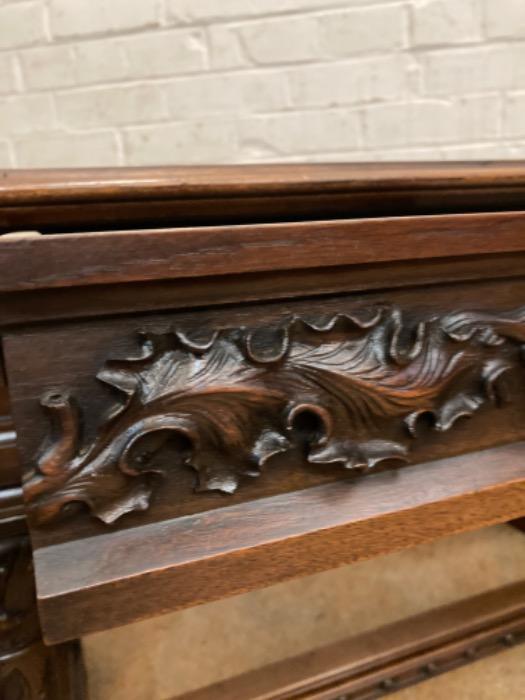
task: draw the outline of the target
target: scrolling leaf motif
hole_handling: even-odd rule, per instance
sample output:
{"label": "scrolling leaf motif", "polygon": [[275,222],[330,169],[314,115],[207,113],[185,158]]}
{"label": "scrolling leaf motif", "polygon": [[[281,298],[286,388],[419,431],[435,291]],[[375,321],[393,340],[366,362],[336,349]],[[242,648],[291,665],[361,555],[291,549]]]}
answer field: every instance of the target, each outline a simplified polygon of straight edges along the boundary
{"label": "scrolling leaf motif", "polygon": [[[171,328],[141,333],[141,354],[135,358],[109,361],[97,378],[118,391],[123,400],[104,421],[91,445],[81,447],[80,416],[72,398],[60,393],[46,395],[42,401],[55,426],[25,489],[38,523],[54,518],[68,501],[84,501],[98,518],[109,524],[130,511],[147,509],[156,480],[151,476],[185,464],[197,472],[199,490],[235,491],[242,476],[257,476],[273,455],[299,448],[312,465],[339,464],[350,470],[367,471],[386,460],[408,460],[410,437],[416,438],[418,419],[427,413],[436,431],[448,431],[460,417],[472,415],[485,404],[497,404],[496,383],[501,374],[518,365],[525,340],[525,308],[502,314],[457,312],[405,324],[400,308],[384,305],[326,318],[291,317],[276,327],[223,329],[203,338]],[[169,447],[171,463],[159,458]]]}

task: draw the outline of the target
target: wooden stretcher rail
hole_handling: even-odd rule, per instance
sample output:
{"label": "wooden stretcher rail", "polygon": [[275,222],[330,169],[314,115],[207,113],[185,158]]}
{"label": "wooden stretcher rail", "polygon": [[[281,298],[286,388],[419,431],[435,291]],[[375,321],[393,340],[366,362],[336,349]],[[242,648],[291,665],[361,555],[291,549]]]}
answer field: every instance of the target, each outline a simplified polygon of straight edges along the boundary
{"label": "wooden stretcher rail", "polygon": [[525,641],[525,582],[520,582],[436,609],[295,657],[287,659],[178,697],[172,700],[339,700],[370,700],[381,697],[504,650]]}
{"label": "wooden stretcher rail", "polygon": [[354,483],[338,482],[162,522],[38,549],[34,552],[40,611],[47,641],[53,643],[164,612],[209,601],[426,542],[436,538],[513,519],[525,511],[525,443],[519,443],[376,475]]}

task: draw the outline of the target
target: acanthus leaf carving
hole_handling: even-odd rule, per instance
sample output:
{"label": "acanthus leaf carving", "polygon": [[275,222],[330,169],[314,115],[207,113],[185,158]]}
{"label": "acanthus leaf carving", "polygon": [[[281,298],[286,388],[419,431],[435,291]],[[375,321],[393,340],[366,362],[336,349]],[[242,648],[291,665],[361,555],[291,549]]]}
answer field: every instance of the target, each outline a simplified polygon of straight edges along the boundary
{"label": "acanthus leaf carving", "polygon": [[525,342],[525,307],[508,313],[454,312],[405,324],[400,308],[384,305],[351,313],[312,318],[294,316],[275,326],[255,329],[236,328],[193,334],[170,326],[141,333],[139,354],[133,358],[108,361],[97,377],[119,393],[123,400],[103,422],[93,443],[82,446],[79,412],[72,397],[63,394],[47,395],[41,401],[54,423],[52,434],[25,488],[35,516],[41,522],[54,518],[69,501],[82,501],[103,521],[110,524],[129,511],[148,508],[156,475],[167,469],[157,458],[169,443],[174,467],[191,466],[198,476],[197,490],[235,491],[243,477],[259,475],[277,454],[300,447],[311,465],[339,464],[350,470],[367,471],[386,460],[408,461],[410,440],[417,439],[417,424],[422,415],[431,416],[435,430],[448,431],[460,417],[471,416],[484,405],[497,403],[496,383],[503,374],[519,363],[520,344]]}

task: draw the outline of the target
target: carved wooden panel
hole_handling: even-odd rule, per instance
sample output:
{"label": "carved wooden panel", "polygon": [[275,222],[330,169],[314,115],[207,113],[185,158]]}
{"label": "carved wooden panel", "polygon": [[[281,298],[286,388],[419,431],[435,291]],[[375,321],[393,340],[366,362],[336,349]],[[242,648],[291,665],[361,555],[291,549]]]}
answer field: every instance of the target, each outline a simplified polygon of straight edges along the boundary
{"label": "carved wooden panel", "polygon": [[50,390],[41,396],[41,406],[50,415],[51,428],[25,490],[35,522],[41,524],[56,518],[68,502],[83,502],[103,522],[112,523],[129,511],[148,509],[153,489],[160,485],[159,476],[189,465],[197,474],[197,491],[217,490],[232,494],[245,479],[259,476],[262,470],[271,471],[276,455],[293,451],[320,471],[331,464],[355,472],[367,472],[381,465],[411,461],[411,447],[419,438],[419,423],[424,422],[440,433],[452,430],[459,419],[473,415],[485,406],[496,410],[504,398],[500,390],[501,378],[511,370],[521,371],[525,338],[525,307],[497,312],[465,311],[430,313],[405,321],[402,307],[390,303],[356,307],[352,312],[295,314],[268,325],[194,328],[189,333],[170,320],[138,332],[136,354],[106,360],[96,378],[113,389],[118,399],[108,415],[100,416],[95,437],[88,443],[82,438],[83,418],[75,392]]}

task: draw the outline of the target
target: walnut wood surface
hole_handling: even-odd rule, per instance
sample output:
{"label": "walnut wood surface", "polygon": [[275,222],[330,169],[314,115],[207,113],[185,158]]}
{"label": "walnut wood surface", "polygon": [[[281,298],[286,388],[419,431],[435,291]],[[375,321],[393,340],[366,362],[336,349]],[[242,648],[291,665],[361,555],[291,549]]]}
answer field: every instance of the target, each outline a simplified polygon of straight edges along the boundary
{"label": "walnut wood surface", "polygon": [[0,697],[4,700],[86,700],[86,695],[79,643],[70,643],[54,648],[46,648],[42,641],[36,606],[30,545],[26,534],[15,537],[2,538],[0,542],[0,608],[2,615],[0,622]]}
{"label": "walnut wood surface", "polygon": [[192,335],[174,326],[142,332],[137,356],[110,359],[96,377],[120,393],[122,400],[100,426],[91,445],[81,445],[82,420],[74,397],[54,390],[41,396],[41,404],[51,418],[52,430],[33,474],[26,480],[25,490],[35,525],[57,518],[68,502],[83,502],[105,523],[112,523],[130,511],[148,509],[152,491],[151,475],[189,466],[197,473],[197,491],[235,492],[243,476],[258,477],[263,469],[270,471],[276,455],[301,451],[309,464],[322,466],[338,464],[353,472],[367,473],[386,461],[410,462],[409,438],[418,439],[423,418],[430,420],[434,430],[444,433],[452,429],[457,421],[501,402],[500,377],[513,371],[523,382],[521,347],[525,340],[525,307],[497,313],[456,311],[440,316],[432,315],[407,323],[399,306],[378,305],[332,315],[295,315],[272,326],[221,329]]}
{"label": "walnut wood surface", "polygon": [[333,221],[318,221],[295,223],[107,232],[87,234],[70,234],[0,239],[0,292],[17,291],[176,278],[197,278],[206,276],[277,271],[410,260],[521,252],[525,251],[525,240],[522,234],[525,224],[525,212],[504,212],[491,214],[471,214]]}
{"label": "walnut wood surface", "polygon": [[16,448],[16,434],[10,413],[7,386],[3,385],[0,379],[0,488],[6,486],[18,486],[21,479],[21,474],[19,457]]}
{"label": "walnut wood surface", "polygon": [[372,700],[501,651],[525,641],[525,582],[520,582],[436,609],[292,658],[287,659],[178,697],[172,700],[290,700],[297,697],[306,700]]}
{"label": "walnut wood surface", "polygon": [[524,165],[520,162],[471,162],[467,163],[422,163],[214,166],[143,168],[2,171],[0,182],[0,230],[36,229],[44,231],[101,230],[129,225],[145,228],[152,225],[190,225],[360,217],[478,211],[498,211],[524,208],[525,188]]}
{"label": "walnut wood surface", "polygon": [[[520,517],[525,513],[523,459],[525,399],[520,353],[523,343],[519,321],[512,336],[501,332],[499,320],[525,306],[525,165],[509,164],[209,168],[8,173],[0,183],[0,230],[36,229],[46,235],[0,237],[0,328],[13,417],[26,479],[26,495],[35,506],[35,478],[56,482],[36,495],[59,494],[68,511],[45,526],[32,522],[42,620],[49,639],[55,641],[400,548],[447,534]],[[127,514],[126,490],[105,480],[94,500],[93,447],[114,448],[119,415],[108,423],[107,411],[121,407],[115,387],[126,389],[131,401],[138,394],[122,383],[125,360],[140,352],[137,333],[182,334],[199,347],[215,331],[232,352],[232,335],[278,326],[296,315],[323,319],[377,306],[402,309],[404,321],[399,327],[402,349],[416,347],[418,323],[438,324],[453,314],[492,317],[489,327],[465,334],[465,374],[442,386],[431,408],[422,399],[421,382],[404,381],[416,414],[423,410],[417,440],[410,440],[411,466],[351,480],[342,478],[340,464],[313,464],[306,458],[321,447],[307,440],[280,456],[258,479],[242,476],[236,494],[194,493],[194,470],[187,464],[153,466],[166,477],[140,474],[136,459],[151,468],[151,446],[122,460],[124,480],[150,485],[148,511]],[[360,445],[374,438],[403,446],[407,438],[387,410],[385,423],[370,422],[352,442],[360,446],[352,464],[371,461]],[[58,473],[86,460],[81,479],[70,492]],[[212,459],[224,486],[224,471],[233,467],[226,457],[239,454],[230,444]],[[440,409],[454,405],[453,415],[476,413],[440,432]],[[144,369],[138,393],[153,382],[159,393],[165,383],[172,402],[171,383]],[[326,413],[313,411],[317,427],[341,422],[332,401]],[[401,354],[393,375],[407,378],[418,360]],[[110,526],[95,520],[100,496],[111,501]],[[259,427],[260,412],[249,410],[240,444]],[[203,348],[185,348],[187,370],[203,364]],[[108,387],[95,377],[112,362],[122,363]],[[63,417],[52,428],[39,402],[44,398]],[[303,377],[300,370],[286,393],[292,403],[308,403],[293,393]],[[278,361],[271,359],[264,391],[278,378]],[[391,368],[392,355],[379,366],[375,391]],[[434,345],[428,356],[435,370],[442,354]],[[341,379],[345,362],[339,356],[333,371]],[[208,424],[214,416],[207,404],[199,408]],[[374,353],[397,344],[373,341]],[[265,430],[275,417],[264,408]],[[141,410],[130,411],[140,421],[146,418]],[[259,350],[254,363],[262,373]]]}
{"label": "walnut wood surface", "polygon": [[[284,323],[295,317],[317,319],[321,325],[338,313],[372,318],[374,309],[392,309],[396,305],[402,312],[402,347],[411,348],[421,323],[434,319],[435,331],[424,336],[426,350],[419,358],[435,359],[462,355],[466,373],[448,388],[442,386],[443,405],[452,406],[448,399],[471,404],[472,418],[461,417],[446,431],[437,430],[430,415],[422,416],[414,439],[400,416],[375,410],[378,417],[364,433],[353,424],[341,429],[350,440],[362,437],[392,441],[409,448],[412,464],[524,439],[525,396],[521,390],[522,364],[519,358],[519,322],[515,327],[516,337],[496,340],[496,345],[485,344],[482,333],[468,337],[477,325],[467,323],[465,340],[447,340],[439,329],[440,319],[453,319],[455,314],[475,309],[479,299],[484,300],[485,312],[502,321],[520,298],[525,300],[525,283],[520,280],[492,282],[391,291],[386,299],[384,293],[305,300],[278,304],[246,305],[233,308],[94,321],[42,327],[6,334],[4,341],[13,401],[13,415],[21,438],[19,447],[27,479],[37,472],[36,463],[48,444],[59,444],[60,426],[52,428],[39,401],[50,395],[69,395],[78,408],[80,437],[73,439],[71,460],[62,455],[71,466],[61,476],[45,478],[30,499],[35,503],[55,494],[64,501],[92,501],[122,516],[126,499],[142,490],[154,493],[147,511],[125,514],[118,521],[118,527],[133,527],[306,487],[347,477],[341,463],[315,464],[304,459],[301,444],[265,463],[260,477],[242,476],[238,492],[226,496],[215,492],[194,494],[195,474],[172,449],[153,450],[163,462],[153,468],[161,474],[123,472],[112,458],[99,460],[102,470],[96,479],[89,477],[90,465],[84,473],[73,453],[80,448],[84,456],[95,444],[102,447],[110,435],[104,437],[105,416],[122,408],[122,394],[96,377],[114,364],[125,379],[123,358],[141,356],[140,331],[155,337],[170,329],[203,344],[218,330],[225,339],[236,328],[241,335],[253,331],[263,349],[272,347],[264,337],[278,338]],[[65,518],[53,520],[52,525],[33,529],[33,539],[37,547],[104,532],[107,527],[73,505]],[[372,354],[388,352],[394,322],[388,314],[375,328],[363,329],[339,326],[330,332],[306,331],[311,343],[337,342],[348,336],[348,353],[352,346],[351,336],[367,341]],[[495,369],[498,362],[512,369],[497,379],[497,394],[491,399],[483,387],[484,366]],[[436,408],[426,390],[415,391],[411,400],[415,408]],[[168,410],[155,403],[134,413],[138,418],[144,411],[161,416]],[[246,412],[247,436],[258,426],[257,411],[252,422],[251,409]],[[404,369],[390,360],[383,366],[402,380]],[[225,470],[233,467],[227,450],[221,447],[224,458],[215,467]],[[207,355],[198,353],[187,366],[198,368]],[[112,423],[114,433],[125,423],[128,411]],[[270,381],[279,363],[266,365]],[[290,384],[289,402],[297,401],[296,389]],[[196,396],[196,405],[206,410],[206,402]],[[28,383],[27,367],[32,367],[34,379]],[[172,378],[184,388],[181,373]],[[229,380],[225,374],[219,378],[227,389]],[[332,369],[344,379],[344,367]],[[381,341],[374,334],[386,332],[385,340]],[[331,404],[333,391],[322,400]],[[67,348],[66,358],[56,348]],[[369,385],[375,392],[378,378]],[[140,497],[136,505],[148,504]]]}
{"label": "walnut wood surface", "polygon": [[368,265],[355,265],[350,268],[343,266],[313,269],[280,271],[234,275],[152,281],[139,283],[110,284],[70,287],[65,294],[62,288],[43,289],[13,293],[0,293],[0,325],[12,327],[35,322],[89,318],[101,318],[152,311],[179,310],[271,300],[285,301],[296,298],[346,293],[367,292],[380,289],[389,294],[390,290],[414,287],[427,290],[443,285],[472,281],[520,279],[525,268],[525,253],[478,255],[452,258],[447,257],[428,260],[388,262]]}
{"label": "walnut wood surface", "polygon": [[164,612],[201,603],[415,545],[435,538],[509,520],[525,512],[525,443],[516,443],[493,449],[374,475],[353,483],[338,482],[157,523],[37,549],[35,555],[40,613],[47,640],[53,643]]}
{"label": "walnut wood surface", "polygon": [[0,555],[0,699],[5,700],[87,700],[80,647],[76,642],[51,648],[44,646],[37,611],[32,553],[28,536],[21,486],[5,487],[4,483],[10,480],[11,466],[4,461],[4,451],[0,450]]}
{"label": "walnut wood surface", "polygon": [[[75,449],[90,450],[105,422],[104,416],[123,405],[116,390],[96,378],[112,362],[124,370],[121,359],[141,355],[139,330],[155,335],[170,328],[202,343],[216,331],[228,334],[230,329],[262,329],[275,337],[284,323],[297,316],[324,321],[338,314],[369,314],[374,308],[390,308],[382,292],[369,295],[335,297],[266,305],[246,305],[232,308],[85,322],[33,328],[5,335],[4,341],[13,398],[13,415],[21,436],[20,451],[28,480],[35,471],[37,457],[61,435],[58,424],[50,431],[49,419],[40,404],[42,397],[51,394],[68,394],[78,407],[81,433]],[[523,416],[525,411],[518,337],[483,349],[482,334],[471,339],[450,341],[444,354],[464,353],[466,375],[450,388],[450,399],[461,400],[470,381],[472,397],[483,397],[472,419],[461,418],[447,431],[434,430],[431,416],[423,416],[414,439],[401,420],[384,415],[369,436],[407,445],[412,464],[525,439]],[[146,488],[154,494],[147,511],[128,514],[118,520],[118,527],[133,527],[302,488],[346,478],[340,463],[317,464],[306,461],[298,448],[272,458],[257,479],[243,475],[237,493],[227,496],[214,492],[194,494],[195,474],[171,450],[159,452],[164,463],[154,468],[164,475],[126,474],[108,460],[105,481],[85,479],[79,471],[80,487],[72,481],[64,490],[65,500],[74,500],[121,501],[115,513],[125,504],[129,489]],[[475,309],[479,299],[483,299],[486,314],[503,318],[517,301],[525,298],[525,284],[520,280],[501,280],[461,285],[391,291],[387,297],[403,311],[403,344],[411,348],[419,323],[431,319],[454,318],[454,314]],[[64,518],[53,520],[50,526],[33,528],[33,540],[36,547],[103,533],[107,527],[74,506]],[[483,368],[495,362],[509,362],[513,370],[498,377],[496,402],[483,389]],[[326,333],[312,332],[316,343],[341,340],[351,329],[340,328]],[[373,352],[385,352],[390,342],[372,340],[367,330],[351,332],[371,340]],[[60,495],[62,486],[47,479],[50,488],[39,492]],[[290,400],[295,400],[300,374],[295,373],[290,389]],[[426,340],[436,358],[441,357],[440,342]],[[232,466],[226,457],[215,466],[223,470]],[[247,412],[248,432],[258,426]],[[27,367],[34,368],[34,381],[27,382]],[[414,393],[415,404],[424,399],[424,393]],[[113,425],[115,430],[125,422],[125,415]],[[347,438],[358,435],[348,427]],[[401,379],[403,369],[392,367]],[[91,491],[91,481],[96,485],[97,494]],[[67,348],[67,357],[56,348]],[[270,419],[278,418],[278,413],[271,412]],[[274,365],[267,368],[271,379]]]}

